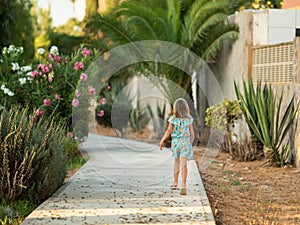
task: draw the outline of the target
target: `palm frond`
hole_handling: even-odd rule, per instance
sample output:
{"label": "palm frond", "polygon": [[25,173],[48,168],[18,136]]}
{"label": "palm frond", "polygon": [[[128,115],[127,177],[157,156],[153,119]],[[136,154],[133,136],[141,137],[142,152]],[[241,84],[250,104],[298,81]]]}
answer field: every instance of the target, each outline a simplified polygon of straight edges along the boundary
{"label": "palm frond", "polygon": [[171,23],[173,25],[174,33],[177,37],[180,27],[180,2],[177,0],[168,0],[168,19]]}
{"label": "palm frond", "polygon": [[98,14],[92,17],[87,21],[86,28],[90,33],[98,33],[99,31],[103,32],[103,33],[105,37],[109,37],[109,40],[117,44],[124,44],[128,43],[133,42],[138,39],[134,38],[137,36],[135,34],[126,29],[122,23],[118,21],[110,19],[109,17]]}
{"label": "palm frond", "polygon": [[169,36],[174,37],[173,32],[174,34],[173,27],[169,24],[168,14],[167,10],[166,3],[162,4],[161,1],[155,0],[146,1],[142,0],[130,0],[124,2],[117,7],[116,7],[113,17],[122,19],[123,23],[126,23],[127,25],[131,24],[132,26],[126,28],[129,29],[133,29],[139,40],[152,40],[150,39],[170,41],[175,39],[170,39]]}
{"label": "palm frond", "polygon": [[229,0],[231,1],[227,1],[226,11],[228,15],[234,14],[235,12],[241,10],[239,9],[247,3],[249,3],[249,0]]}
{"label": "palm frond", "polygon": [[214,26],[222,22],[227,21],[227,16],[224,10],[225,6],[223,2],[216,2],[208,0],[198,0],[193,3],[190,8],[188,12],[184,18],[183,24],[184,30],[187,33],[183,36],[182,40],[184,45],[189,48],[192,46],[199,36],[203,36],[205,30],[210,29],[210,27]]}

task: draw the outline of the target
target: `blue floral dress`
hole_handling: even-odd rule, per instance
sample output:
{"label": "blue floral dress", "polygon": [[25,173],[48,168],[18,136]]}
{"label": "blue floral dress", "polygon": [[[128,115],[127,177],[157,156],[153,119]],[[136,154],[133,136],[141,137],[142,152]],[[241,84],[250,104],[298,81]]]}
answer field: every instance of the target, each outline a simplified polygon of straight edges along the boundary
{"label": "blue floral dress", "polygon": [[194,159],[193,149],[192,148],[191,137],[189,129],[190,124],[192,124],[194,119],[191,116],[187,118],[178,118],[174,116],[172,116],[168,119],[169,123],[173,124],[173,128],[171,133],[172,141],[171,146],[172,156],[176,158],[182,157],[186,157],[189,161],[190,160]]}

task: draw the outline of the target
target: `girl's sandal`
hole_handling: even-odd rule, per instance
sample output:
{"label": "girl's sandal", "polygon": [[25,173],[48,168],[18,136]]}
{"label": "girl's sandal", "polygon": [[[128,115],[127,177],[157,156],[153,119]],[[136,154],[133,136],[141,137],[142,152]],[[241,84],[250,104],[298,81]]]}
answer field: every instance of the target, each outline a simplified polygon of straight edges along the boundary
{"label": "girl's sandal", "polygon": [[187,188],[183,187],[182,189],[181,187],[180,195],[186,195],[187,193]]}
{"label": "girl's sandal", "polygon": [[178,190],[179,188],[178,189],[177,185],[172,185],[171,188],[171,190]]}

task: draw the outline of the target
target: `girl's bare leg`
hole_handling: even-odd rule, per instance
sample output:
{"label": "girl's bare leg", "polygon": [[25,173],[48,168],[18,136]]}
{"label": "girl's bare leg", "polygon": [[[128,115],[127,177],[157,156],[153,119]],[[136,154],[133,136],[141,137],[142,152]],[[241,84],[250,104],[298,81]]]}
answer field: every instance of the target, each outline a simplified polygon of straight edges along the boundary
{"label": "girl's bare leg", "polygon": [[182,181],[182,187],[185,188],[186,186],[187,174],[188,170],[187,167],[187,159],[186,157],[182,157],[181,160],[181,165]]}
{"label": "girl's bare leg", "polygon": [[180,158],[175,158],[174,167],[174,181],[173,186],[177,187],[176,186],[178,185],[178,181],[180,169]]}

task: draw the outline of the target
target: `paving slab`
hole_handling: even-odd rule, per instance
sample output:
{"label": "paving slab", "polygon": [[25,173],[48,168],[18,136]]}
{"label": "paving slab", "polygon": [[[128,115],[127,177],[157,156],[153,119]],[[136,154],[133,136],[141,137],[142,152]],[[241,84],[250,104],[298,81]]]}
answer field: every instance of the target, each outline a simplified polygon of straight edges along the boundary
{"label": "paving slab", "polygon": [[37,224],[51,224],[55,225],[82,224],[106,225],[129,224],[178,224],[185,225],[189,224],[216,225],[207,196],[200,176],[195,161],[188,161],[187,195],[180,195],[180,190],[170,190],[173,179],[173,160],[169,149],[159,150],[158,146],[137,141],[113,137],[101,136],[94,134],[89,134],[88,138],[80,147],[89,154],[90,160],[76,173],[55,193],[35,210],[23,221],[22,225]]}

